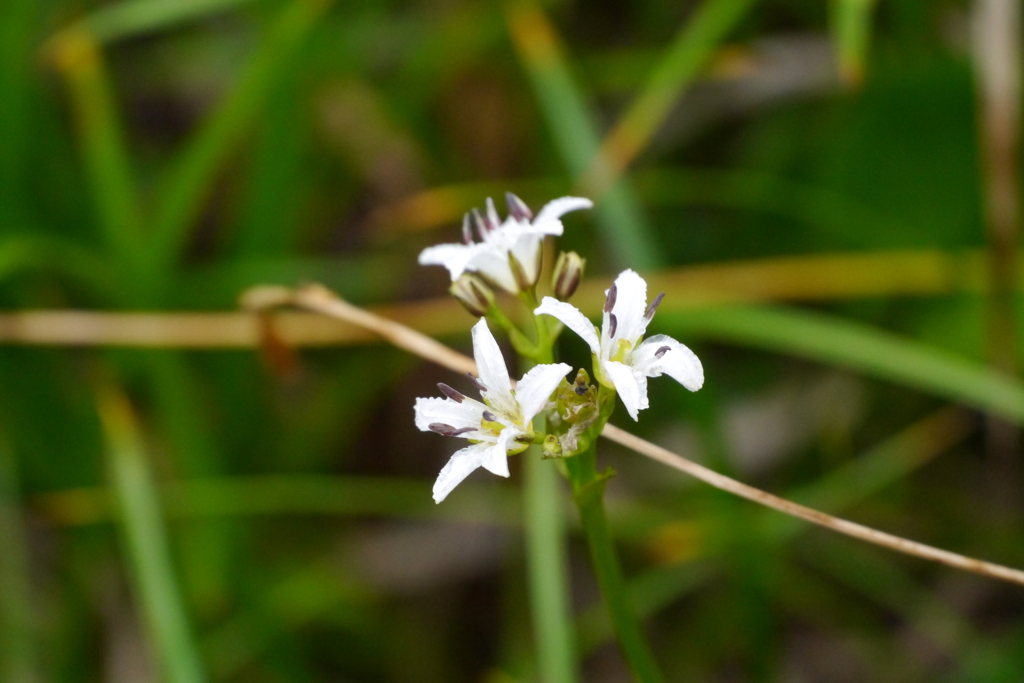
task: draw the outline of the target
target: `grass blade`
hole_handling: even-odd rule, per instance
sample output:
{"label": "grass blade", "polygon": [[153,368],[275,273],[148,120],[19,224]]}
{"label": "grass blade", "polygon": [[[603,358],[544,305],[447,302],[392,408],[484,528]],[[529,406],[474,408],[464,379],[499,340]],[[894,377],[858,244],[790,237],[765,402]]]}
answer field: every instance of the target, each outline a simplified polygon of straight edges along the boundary
{"label": "grass blade", "polygon": [[[600,137],[584,95],[575,83],[554,28],[538,5],[530,0],[508,3],[507,19],[512,37],[539,102],[556,147],[570,173],[578,179],[585,174],[600,148]],[[650,269],[659,263],[658,253],[653,235],[643,219],[639,202],[628,185],[622,181],[610,187],[598,198],[596,219],[609,257],[616,265]]]}
{"label": "grass blade", "polygon": [[137,259],[142,216],[134,183],[130,160],[109,79],[100,49],[94,37],[85,30],[71,30],[57,35],[50,44],[51,52],[64,77],[69,90],[88,177],[96,205],[100,227],[108,247],[126,265]]}
{"label": "grass blade", "polygon": [[166,29],[251,2],[251,0],[177,0],[171,3],[164,0],[129,0],[119,3],[102,7],[88,15],[83,22],[100,43],[108,43]]}
{"label": "grass blade", "polygon": [[162,519],[156,486],[144,451],[138,424],[126,397],[114,386],[101,387],[98,397],[98,409],[105,437],[107,466],[118,513],[118,521],[153,653],[162,672],[165,683],[201,683],[206,680],[198,651],[193,640],[172,565],[168,541]]}
{"label": "grass blade", "polygon": [[33,616],[28,548],[18,490],[16,466],[13,452],[5,442],[0,442],[0,545],[4,550],[0,555],[0,679],[14,683],[32,683],[38,680],[33,643]]}
{"label": "grass blade", "polygon": [[603,188],[612,185],[648,143],[669,113],[672,106],[692,83],[726,36],[757,0],[706,0],[687,22],[652,73],[643,89],[606,138],[583,183],[585,187]]}
{"label": "grass blade", "polygon": [[166,269],[176,258],[184,246],[193,222],[199,213],[216,173],[247,132],[275,84],[288,66],[289,60],[329,4],[331,0],[292,0],[274,21],[271,30],[234,89],[202,125],[182,153],[166,181],[156,212],[152,258],[157,269]]}
{"label": "grass blade", "polygon": [[863,82],[865,71],[865,63],[870,37],[872,13],[877,0],[832,0],[832,32],[838,59],[838,65],[841,77],[849,85],[858,86]]}
{"label": "grass blade", "polygon": [[999,414],[1017,423],[1024,423],[1024,384],[989,369],[978,363],[914,340],[901,337],[869,326],[828,315],[778,307],[736,307],[702,310],[664,316],[661,321],[672,320],[674,326],[689,334],[782,352],[849,369]]}

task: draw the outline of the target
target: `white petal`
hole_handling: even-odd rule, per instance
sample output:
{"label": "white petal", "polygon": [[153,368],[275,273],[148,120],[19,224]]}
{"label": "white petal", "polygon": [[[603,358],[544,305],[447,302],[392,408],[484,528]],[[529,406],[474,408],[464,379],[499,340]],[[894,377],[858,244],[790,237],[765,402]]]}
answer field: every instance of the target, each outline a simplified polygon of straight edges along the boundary
{"label": "white petal", "polygon": [[600,350],[599,342],[596,328],[575,306],[555,299],[551,297],[544,297],[540,306],[533,311],[535,315],[545,314],[556,318],[581,337],[588,344],[593,354],[598,354]]}
{"label": "white petal", "polygon": [[544,237],[541,232],[530,230],[522,230],[510,250],[522,266],[528,281],[533,283],[537,280],[540,261],[540,247]]}
{"label": "white petal", "polygon": [[517,384],[516,397],[520,405],[524,428],[542,410],[561,380],[572,368],[567,363],[538,365],[529,370]]}
{"label": "white petal", "polygon": [[[702,386],[705,379],[701,362],[689,348],[677,341],[665,335],[654,335],[640,344],[631,357],[632,366],[650,378],[666,374],[675,379],[691,391],[698,391]],[[657,351],[665,347],[669,348],[660,358],[656,356]]]}
{"label": "white petal", "polygon": [[508,478],[510,474],[508,466],[508,447],[513,438],[521,434],[521,432],[513,427],[503,429],[499,436],[497,443],[493,445],[484,452],[480,465],[493,474]]}
{"label": "white petal", "polygon": [[535,227],[543,229],[548,234],[561,235],[564,227],[558,219],[567,212],[583,209],[589,209],[593,207],[593,203],[590,199],[575,197],[563,197],[551,201],[542,207],[532,222]]}
{"label": "white petal", "polygon": [[625,339],[634,344],[645,330],[648,322],[644,317],[647,305],[646,298],[646,281],[632,270],[625,270],[616,278],[615,285],[617,292],[616,299],[611,313],[615,315],[617,323],[614,338],[610,337],[609,314],[605,312],[602,331],[602,349],[604,357],[608,358],[614,355],[618,339]]}
{"label": "white petal", "polygon": [[425,249],[419,254],[418,261],[420,265],[442,265],[448,269],[453,281],[457,279],[466,271],[468,266],[478,254],[482,245],[476,244],[471,245],[459,244],[442,244]]}
{"label": "white petal", "polygon": [[[482,413],[486,408],[483,404],[468,398],[461,403],[445,398],[417,398],[414,409],[416,427],[422,431],[429,431],[429,425],[435,423],[447,424],[457,429],[462,429],[467,427],[480,428],[482,419]],[[479,432],[466,433],[462,438],[480,438]]]}
{"label": "white petal", "polygon": [[497,410],[512,416],[518,414],[518,407],[511,391],[511,383],[501,351],[487,324],[486,319],[482,318],[472,329],[474,355],[478,368],[480,381],[487,389],[484,395],[488,403]]}
{"label": "white petal", "polygon": [[492,444],[480,443],[471,445],[456,452],[442,469],[433,487],[433,497],[436,503],[440,503],[448,494],[472,472],[481,466],[489,450],[496,447]]}
{"label": "white petal", "polygon": [[647,387],[646,377],[629,366],[618,362],[603,362],[602,369],[606,376],[610,379],[619,395],[629,414],[634,420],[638,420],[639,410],[648,408]]}
{"label": "white petal", "polygon": [[494,284],[513,294],[518,293],[519,289],[508,262],[508,250],[500,245],[488,243],[483,245],[467,262],[465,268],[470,271],[478,273]]}

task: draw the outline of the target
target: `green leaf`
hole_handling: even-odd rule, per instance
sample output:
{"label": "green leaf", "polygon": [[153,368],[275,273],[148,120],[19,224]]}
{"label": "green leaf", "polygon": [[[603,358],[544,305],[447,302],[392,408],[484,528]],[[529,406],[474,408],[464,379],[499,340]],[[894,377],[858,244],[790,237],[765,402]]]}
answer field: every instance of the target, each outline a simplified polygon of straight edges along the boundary
{"label": "green leaf", "polygon": [[117,513],[117,518],[151,645],[166,683],[201,683],[206,680],[198,650],[195,645],[172,565],[169,546],[160,508],[159,496],[142,442],[138,424],[126,397],[113,384],[100,389],[98,407],[106,443],[106,461]]}
{"label": "green leaf", "polygon": [[664,325],[667,321],[684,334],[776,351],[842,367],[874,377],[910,387],[980,409],[997,413],[1010,420],[1024,424],[1024,384],[978,363],[919,342],[859,323],[824,314],[777,307],[738,306],[679,312],[665,312],[656,319]]}
{"label": "green leaf", "polygon": [[83,23],[101,43],[108,43],[166,29],[246,4],[253,0],[175,0],[171,2],[167,0],[127,0],[119,3],[104,6],[92,12],[84,18]]}

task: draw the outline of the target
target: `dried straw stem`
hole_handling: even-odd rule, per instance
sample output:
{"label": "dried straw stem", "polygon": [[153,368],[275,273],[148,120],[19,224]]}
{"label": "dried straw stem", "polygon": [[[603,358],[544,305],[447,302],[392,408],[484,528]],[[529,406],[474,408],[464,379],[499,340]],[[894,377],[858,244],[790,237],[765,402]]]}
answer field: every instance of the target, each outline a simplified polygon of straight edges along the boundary
{"label": "dried straw stem", "polygon": [[[716,488],[814,524],[889,549],[985,576],[1024,585],[1024,571],[976,559],[916,542],[821,512],[784,499],[725,476],[614,426],[609,424],[604,427],[602,436],[652,459],[688,474]],[[243,298],[243,305],[256,309],[271,306],[288,304],[343,320],[371,331],[397,347],[460,373],[477,372],[474,360],[447,347],[415,330],[344,302],[327,289],[316,284],[294,291],[278,288],[256,288]]]}

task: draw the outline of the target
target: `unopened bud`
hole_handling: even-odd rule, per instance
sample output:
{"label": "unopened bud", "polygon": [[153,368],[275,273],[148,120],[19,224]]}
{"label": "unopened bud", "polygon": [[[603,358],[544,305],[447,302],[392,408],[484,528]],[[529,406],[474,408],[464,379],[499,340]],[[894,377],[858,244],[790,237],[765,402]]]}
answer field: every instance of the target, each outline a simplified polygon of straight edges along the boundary
{"label": "unopened bud", "polygon": [[[531,281],[526,272],[523,265],[510,250],[508,253],[508,258],[509,266],[517,287],[519,291],[524,292],[530,290],[536,283],[536,277]],[[535,272],[539,272],[539,268]]]}
{"label": "unopened bud", "polygon": [[574,252],[561,252],[557,260],[553,274],[552,283],[556,298],[564,301],[569,299],[576,290],[582,278],[585,267],[586,260]]}
{"label": "unopened bud", "polygon": [[545,437],[542,447],[542,459],[550,459],[561,458],[563,454],[563,450],[559,438],[555,435],[552,434]]}
{"label": "unopened bud", "polygon": [[494,295],[490,288],[478,276],[468,273],[463,273],[451,286],[448,292],[471,314],[478,317],[485,316],[494,304]]}

